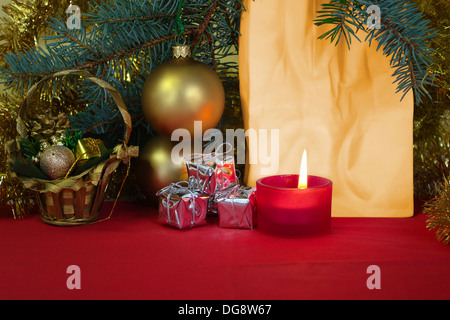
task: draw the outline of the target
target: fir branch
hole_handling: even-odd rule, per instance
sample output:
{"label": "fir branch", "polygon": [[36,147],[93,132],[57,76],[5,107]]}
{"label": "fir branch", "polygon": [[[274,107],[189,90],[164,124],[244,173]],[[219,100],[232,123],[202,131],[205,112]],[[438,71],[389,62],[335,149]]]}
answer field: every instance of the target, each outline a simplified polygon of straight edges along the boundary
{"label": "fir branch", "polygon": [[82,42],[77,38],[68,32],[63,32],[62,35],[63,35],[69,39],[76,44],[77,44],[82,47],[86,49],[95,55],[97,55],[97,52],[89,46]]}
{"label": "fir branch", "polygon": [[[52,32],[44,49],[40,48],[9,54],[4,57],[8,68],[0,69],[0,78],[10,90],[22,92],[42,77],[60,71],[71,69],[86,70],[103,79],[117,89],[127,103],[130,114],[134,118],[133,128],[134,132],[141,130],[147,133],[151,132],[149,125],[141,120],[142,110],[140,104],[140,96],[144,81],[154,67],[171,58],[171,48],[179,36],[175,31],[175,16],[178,0],[157,1],[139,0],[110,0],[97,3],[90,3],[91,11],[85,15],[82,11],[83,28],[79,30],[69,30],[61,17],[49,19],[49,28]],[[185,0],[181,18],[186,30],[179,38],[190,38],[194,58],[212,66],[220,72],[227,70],[237,70],[237,62],[232,69],[220,61],[224,56],[237,53],[237,36],[242,5],[239,0]],[[122,122],[114,119],[121,117],[107,93],[97,86],[82,81],[78,83],[78,101],[88,103],[86,110],[71,117],[72,126],[80,130],[91,130],[96,134],[115,132],[120,136]],[[44,89],[52,93],[59,92],[59,87],[70,88],[70,83],[76,79],[65,80],[55,79]],[[146,136],[138,131],[135,136]],[[113,134],[107,138],[115,139]],[[129,142],[139,144],[134,141]]]}
{"label": "fir branch", "polygon": [[[128,46],[123,49],[107,55],[94,59],[82,59],[86,62],[77,64],[69,63],[57,66],[54,63],[55,68],[51,68],[46,71],[40,70],[34,70],[34,65],[33,60],[38,60],[42,62],[50,60],[59,60],[54,57],[61,53],[60,46],[63,42],[68,43],[71,49],[74,45],[78,45],[96,55],[100,52],[106,51],[95,50],[76,37],[73,32],[72,34],[63,28],[64,21],[53,19],[53,30],[59,34],[59,36],[46,37],[49,40],[54,40],[60,38],[60,42],[48,45],[46,49],[57,48],[54,50],[48,50],[51,54],[46,56],[37,50],[33,50],[28,53],[29,58],[17,54],[12,54],[8,56],[8,64],[11,70],[3,69],[0,75],[4,80],[3,82],[9,85],[23,82],[32,77],[34,82],[35,80],[58,71],[73,69],[93,69],[106,64],[111,61],[130,56],[137,52],[153,47],[161,43],[175,39],[178,35],[174,33],[159,37],[153,38],[149,41]],[[207,31],[207,27],[210,22],[214,12],[220,4],[224,5],[225,1],[221,0],[215,0],[204,17],[203,21],[196,27],[187,27],[182,36],[193,35],[192,46],[195,47],[198,43],[202,36]],[[106,24],[116,22],[134,22],[141,19],[127,17],[129,18],[106,19],[101,23]],[[26,60],[31,63],[21,70],[17,66]],[[156,18],[167,17],[167,15],[160,14],[150,16]],[[91,22],[96,21],[90,13]],[[200,11],[190,11],[186,13],[195,13]],[[97,34],[99,30],[95,30],[91,32]],[[116,4],[121,2],[116,0]],[[173,16],[173,13],[168,15]]]}
{"label": "fir branch", "polygon": [[[171,19],[175,17],[175,13],[171,14],[160,13],[160,14],[147,15],[141,16],[136,16],[138,17],[133,16],[120,18],[111,18],[100,21],[99,24],[103,24],[121,22],[142,21],[149,21],[157,19]],[[202,12],[198,10],[196,11],[189,11],[183,13],[185,14],[192,15],[199,14]]]}
{"label": "fir branch", "polygon": [[[124,57],[128,57],[134,53],[135,51],[139,51],[149,47],[152,47],[158,44],[163,42],[167,42],[172,39],[176,38],[179,35],[173,34],[168,36],[160,38],[155,39],[145,43],[137,45],[131,48],[126,49],[105,57],[101,59],[76,66],[74,68],[79,70],[86,69],[92,69],[100,65],[106,64],[107,62],[118,59]],[[185,31],[182,35],[184,36],[192,34],[194,31],[193,29]]]}
{"label": "fir branch", "polygon": [[[429,21],[416,7],[407,0],[392,1],[386,0],[371,1],[361,0],[331,0],[330,3],[321,5],[324,9],[319,11],[314,23],[318,26],[331,24],[332,28],[322,34],[318,39],[330,39],[336,46],[343,34],[349,49],[352,37],[359,39],[356,34],[360,29],[368,34],[365,39],[371,46],[372,40],[378,41],[377,50],[383,47],[383,54],[391,57],[391,65],[395,70],[393,74],[396,78],[397,92],[403,91],[402,99],[410,90],[414,91],[416,102],[420,102],[424,96],[430,96],[425,86],[433,84],[433,74],[427,70],[432,63],[434,51],[431,47],[431,41],[437,34],[430,26]],[[370,4],[377,4],[381,11],[381,26],[378,30],[374,28],[370,29],[363,27],[369,15],[366,10]]]}
{"label": "fir branch", "polygon": [[[338,44],[342,36],[344,36],[347,46],[350,49],[351,42],[353,37],[359,41],[360,41],[356,34],[363,26],[362,14],[363,16],[362,4],[355,1],[332,0],[329,4],[322,4],[323,10],[317,11],[318,15],[314,21],[315,25],[319,26],[327,24],[335,25],[335,26],[320,36],[319,39],[330,39],[332,43],[335,42],[335,46]],[[352,27],[357,27],[355,32]]]}

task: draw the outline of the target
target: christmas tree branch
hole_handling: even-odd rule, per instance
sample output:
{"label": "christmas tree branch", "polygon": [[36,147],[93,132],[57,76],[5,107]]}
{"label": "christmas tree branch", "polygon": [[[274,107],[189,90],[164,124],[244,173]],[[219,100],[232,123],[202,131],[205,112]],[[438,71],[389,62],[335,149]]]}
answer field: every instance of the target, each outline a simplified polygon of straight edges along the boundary
{"label": "christmas tree branch", "polygon": [[[141,21],[146,21],[163,18],[171,18],[175,17],[175,13],[171,14],[157,14],[146,16],[135,16],[120,18],[112,18],[106,19],[98,23],[101,23],[99,24],[112,23],[120,22]],[[195,11],[188,11],[184,13],[190,15],[200,14],[202,12],[198,10]]]}
{"label": "christmas tree branch", "polygon": [[[334,28],[327,31],[320,36],[319,39],[330,39],[332,43],[338,44],[343,35],[349,50],[351,43],[353,37],[360,41],[356,34],[363,24],[361,17],[362,11],[362,5],[355,1],[338,1],[332,1],[327,4],[322,4],[323,10],[319,10],[316,18],[314,21],[317,26],[325,25],[327,24],[334,25]],[[352,27],[357,27],[355,32]]]}
{"label": "christmas tree branch", "polygon": [[[151,41],[135,46],[135,47],[120,51],[96,61],[91,62],[76,66],[74,68],[79,70],[86,69],[92,69],[100,65],[106,64],[107,62],[118,59],[124,57],[128,57],[134,53],[135,51],[139,51],[149,47],[151,47],[163,42],[167,42],[172,39],[176,38],[179,35],[173,34],[168,36],[151,40]],[[182,36],[188,35],[193,33],[195,31],[192,29],[184,32]]]}
{"label": "christmas tree branch", "polygon": [[[82,12],[82,30],[68,30],[66,23],[61,17],[49,19],[48,25],[51,35],[45,37],[48,43],[44,47],[11,53],[5,56],[6,67],[0,70],[0,78],[5,85],[12,90],[21,93],[44,76],[60,71],[72,69],[86,70],[110,83],[129,102],[127,106],[131,115],[137,120],[133,127],[134,131],[144,131],[135,135],[145,137],[151,130],[148,124],[138,120],[142,112],[139,102],[144,81],[153,68],[172,57],[171,48],[179,40],[190,39],[194,58],[209,65],[218,70],[218,74],[226,72],[237,72],[237,63],[222,63],[221,59],[228,55],[237,53],[237,38],[240,15],[242,5],[239,0],[184,0],[181,17],[185,30],[180,36],[176,30],[176,14],[179,0],[160,1],[136,0],[109,0],[90,4],[91,11],[87,13]],[[106,125],[93,129],[99,134],[106,132],[120,132],[121,121],[110,121],[118,115],[110,98],[101,88],[83,81],[78,83],[79,99],[88,103],[86,110],[71,117],[71,124],[82,131],[91,128],[93,124],[102,123]],[[68,88],[74,79],[55,79],[42,91],[59,92],[61,87]],[[132,137],[131,143],[139,144]]]}
{"label": "christmas tree branch", "polygon": [[82,47],[86,49],[95,55],[99,54],[94,50],[94,49],[82,42],[74,36],[68,32],[63,32],[62,35],[63,35],[69,39],[76,44],[77,44]]}
{"label": "christmas tree branch", "polygon": [[[430,96],[425,86],[433,85],[433,74],[427,70],[432,63],[434,51],[431,47],[432,39],[438,34],[429,26],[429,20],[412,4],[407,0],[392,1],[386,0],[369,1],[363,0],[331,0],[329,4],[322,4],[323,10],[319,11],[315,22],[316,26],[329,25],[333,27],[322,34],[318,39],[329,39],[337,44],[343,34],[349,49],[352,37],[359,39],[355,34],[360,30],[367,33],[366,40],[371,44],[373,39],[378,42],[377,50],[383,47],[383,54],[391,57],[391,65],[395,70],[393,74],[396,78],[397,92],[402,91],[403,95],[401,99],[411,90],[414,90],[416,102],[420,102],[424,96]],[[367,22],[371,14],[366,11],[371,5],[375,5],[380,11],[380,28],[373,27],[369,28],[364,26]]]}
{"label": "christmas tree branch", "polygon": [[[180,36],[176,34],[170,34],[170,35],[152,40],[121,51],[116,52],[108,56],[102,57],[101,59],[74,66],[69,66],[56,71],[62,71],[72,69],[82,70],[85,69],[92,69],[105,64],[113,60],[132,55],[135,51],[139,51],[149,47],[151,47],[163,42],[167,42]],[[46,72],[28,72],[20,74],[15,73],[9,74],[9,80],[13,82],[17,80],[23,81],[33,77],[40,78],[54,73],[56,70],[49,70]],[[75,44],[79,45],[96,55],[98,54],[95,50],[82,42],[69,32],[62,32],[61,34]],[[203,34],[205,27],[202,26],[197,28],[192,28],[184,32],[181,36],[185,36],[193,34]],[[119,21],[124,21],[126,20],[120,19]]]}
{"label": "christmas tree branch", "polygon": [[[47,37],[48,40],[57,40],[69,44],[70,50],[76,45],[80,46],[88,51],[96,57],[96,59],[85,59],[87,62],[78,64],[70,63],[45,70],[34,70],[32,65],[21,70],[12,70],[16,66],[25,60],[32,62],[33,59],[38,60],[46,60],[46,57],[53,61],[55,56],[46,56],[38,51],[30,51],[28,56],[26,57],[15,54],[11,54],[7,61],[11,69],[11,73],[4,69],[2,74],[4,81],[7,85],[16,84],[18,81],[21,88],[22,83],[32,77],[34,82],[40,78],[55,72],[71,69],[92,69],[104,65],[113,60],[131,56],[135,52],[172,40],[178,37],[177,33],[167,34],[163,36],[153,38],[148,41],[135,44],[109,54],[98,57],[100,53],[108,50],[95,50],[80,39],[76,32],[65,30],[63,22],[53,19],[51,26],[54,31],[60,35]],[[215,10],[220,4],[223,5],[227,1],[219,0],[215,0],[212,4],[199,24],[195,27],[187,27],[187,29],[181,36],[193,35],[192,43],[192,47],[196,47],[204,34],[207,33],[208,42],[212,43],[210,31],[206,29],[210,22]],[[138,20],[149,20],[163,18],[173,17],[174,13],[166,14],[162,14],[151,15],[147,17],[129,17],[110,19],[106,18],[99,23],[104,24],[119,22],[134,22]],[[198,14],[199,10],[194,11],[188,11],[183,15]],[[98,22],[91,13],[91,23]],[[61,42],[56,45],[51,45],[47,48],[60,47]],[[64,62],[70,62],[66,58]],[[92,32],[98,33],[98,30]],[[102,45],[94,43],[94,45]]]}

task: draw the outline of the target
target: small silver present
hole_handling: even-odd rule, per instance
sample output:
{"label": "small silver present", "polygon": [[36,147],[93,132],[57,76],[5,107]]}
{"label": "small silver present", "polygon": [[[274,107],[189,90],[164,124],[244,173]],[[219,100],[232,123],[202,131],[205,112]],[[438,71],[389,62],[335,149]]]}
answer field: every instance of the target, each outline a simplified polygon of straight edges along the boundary
{"label": "small silver present", "polygon": [[234,156],[224,156],[224,154],[213,154],[192,154],[186,157],[185,161],[189,178],[189,184],[191,189],[196,191],[203,195],[208,195],[213,196],[215,192],[223,190],[238,184],[238,179],[236,175]]}
{"label": "small silver present", "polygon": [[176,182],[162,189],[156,194],[159,198],[159,212],[158,221],[181,229],[187,229],[206,224],[206,220],[205,220],[208,209],[209,196],[202,196],[190,189],[187,181]]}
{"label": "small silver present", "polygon": [[256,187],[248,187],[236,186],[224,192],[216,198],[217,207],[219,218],[219,227],[225,228],[252,229],[256,226],[256,198],[254,192]]}

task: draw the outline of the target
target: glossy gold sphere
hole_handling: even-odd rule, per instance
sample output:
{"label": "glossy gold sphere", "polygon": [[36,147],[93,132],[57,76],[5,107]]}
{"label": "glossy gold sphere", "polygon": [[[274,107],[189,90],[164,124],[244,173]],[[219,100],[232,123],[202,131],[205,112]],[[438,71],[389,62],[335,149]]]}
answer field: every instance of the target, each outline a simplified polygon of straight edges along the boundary
{"label": "glossy gold sphere", "polygon": [[217,75],[211,68],[204,64],[187,57],[179,57],[164,63],[153,70],[145,82],[143,87],[141,99],[143,114],[153,129],[161,135],[169,137],[175,129],[184,128],[194,135],[194,121],[202,121],[202,133],[208,129],[216,127],[222,116],[224,110],[225,98],[224,89],[222,83]]}
{"label": "glossy gold sphere", "polygon": [[172,149],[175,144],[176,143],[165,137],[159,136],[155,136],[148,141],[140,151],[136,164],[136,177],[142,191],[149,199],[156,199],[155,195],[157,191],[167,186],[171,183],[188,179],[187,171],[184,159],[180,158],[180,164],[177,164],[172,161]]}

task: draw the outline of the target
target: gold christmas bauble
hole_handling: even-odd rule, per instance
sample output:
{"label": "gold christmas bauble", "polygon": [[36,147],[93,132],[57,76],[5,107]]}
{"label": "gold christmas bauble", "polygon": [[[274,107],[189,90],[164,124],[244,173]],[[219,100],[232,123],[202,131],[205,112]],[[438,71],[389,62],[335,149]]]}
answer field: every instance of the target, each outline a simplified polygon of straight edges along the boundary
{"label": "gold christmas bauble", "polygon": [[194,121],[202,121],[202,133],[208,129],[216,127],[222,116],[224,110],[225,98],[223,85],[216,73],[208,66],[189,57],[188,46],[175,46],[173,59],[162,64],[154,69],[144,83],[141,99],[143,114],[153,129],[161,135],[169,137],[175,129],[182,128],[187,129],[193,136],[194,132]]}
{"label": "gold christmas bauble", "polygon": [[40,166],[41,170],[45,173],[52,179],[59,179],[65,177],[75,161],[75,157],[72,151],[68,148],[64,146],[57,145],[48,147],[41,155],[40,158]]}
{"label": "gold christmas bauble", "polygon": [[149,199],[155,200],[156,198],[155,194],[159,190],[173,182],[187,180],[187,170],[183,159],[179,156],[174,156],[181,160],[179,165],[172,161],[172,148],[176,144],[166,137],[156,136],[148,140],[140,152],[136,162],[136,177],[142,191]]}

